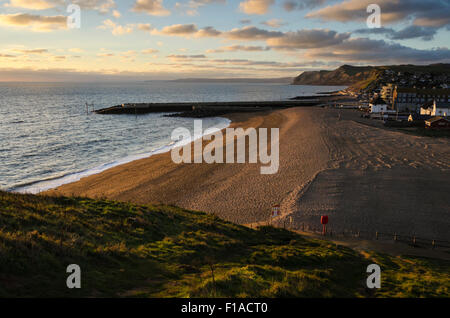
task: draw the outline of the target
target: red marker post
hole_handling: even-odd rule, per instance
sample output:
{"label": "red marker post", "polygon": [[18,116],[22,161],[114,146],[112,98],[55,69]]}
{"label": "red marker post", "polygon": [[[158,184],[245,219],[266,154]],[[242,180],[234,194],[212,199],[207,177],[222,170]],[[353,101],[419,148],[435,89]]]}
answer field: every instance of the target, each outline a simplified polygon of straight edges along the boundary
{"label": "red marker post", "polygon": [[326,226],[328,223],[328,216],[321,216],[321,223],[323,226],[323,234],[325,237],[326,233]]}

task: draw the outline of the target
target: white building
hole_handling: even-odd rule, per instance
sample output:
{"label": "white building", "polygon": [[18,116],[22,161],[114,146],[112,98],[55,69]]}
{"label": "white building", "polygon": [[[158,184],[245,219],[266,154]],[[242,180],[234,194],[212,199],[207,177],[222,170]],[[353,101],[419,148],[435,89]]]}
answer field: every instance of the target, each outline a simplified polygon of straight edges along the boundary
{"label": "white building", "polygon": [[387,112],[388,108],[388,106],[381,97],[378,97],[378,98],[374,100],[369,103],[370,111],[372,113],[383,113]]}
{"label": "white building", "polygon": [[386,113],[387,111],[388,106],[385,104],[370,104],[370,112],[373,113]]}
{"label": "white building", "polygon": [[450,103],[446,102],[437,102],[435,99],[432,104],[426,104],[421,107],[420,112],[421,115],[429,115],[434,117],[437,116],[442,116],[444,117],[449,116],[450,112]]}

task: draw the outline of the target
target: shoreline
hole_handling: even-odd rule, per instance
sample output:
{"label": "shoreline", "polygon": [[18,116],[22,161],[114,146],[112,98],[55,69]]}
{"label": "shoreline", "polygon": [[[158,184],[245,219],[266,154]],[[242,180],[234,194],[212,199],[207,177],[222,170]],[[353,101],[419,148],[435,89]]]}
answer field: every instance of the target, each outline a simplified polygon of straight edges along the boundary
{"label": "shoreline", "polygon": [[[169,152],[174,148],[181,146],[183,144],[177,144],[172,141],[161,147],[150,152],[139,154],[129,155],[129,156],[117,159],[111,162],[100,164],[92,168],[90,168],[77,172],[69,173],[59,177],[50,178],[13,187],[9,191],[13,193],[32,194],[39,194],[43,192],[50,191],[64,185],[80,181],[81,179],[98,174],[110,169],[139,160],[152,157],[153,156]],[[216,118],[222,118],[228,121],[221,127],[217,128],[217,130],[222,130],[227,128],[231,125],[232,121],[225,116],[219,116]],[[202,138],[206,135],[204,134],[198,138]],[[195,139],[189,142],[195,141]],[[46,184],[52,184],[47,186]]]}

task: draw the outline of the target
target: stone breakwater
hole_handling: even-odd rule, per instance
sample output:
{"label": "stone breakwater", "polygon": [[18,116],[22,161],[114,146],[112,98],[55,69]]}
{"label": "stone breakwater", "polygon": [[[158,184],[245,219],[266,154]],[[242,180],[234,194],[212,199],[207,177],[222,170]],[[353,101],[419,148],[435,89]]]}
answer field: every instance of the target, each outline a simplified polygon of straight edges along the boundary
{"label": "stone breakwater", "polygon": [[247,112],[263,111],[265,110],[307,106],[318,106],[322,101],[318,98],[302,100],[268,101],[240,102],[220,102],[178,103],[146,103],[124,104],[93,111],[98,114],[135,114],[158,113],[165,112],[169,113],[178,112],[193,112],[199,114],[203,113],[206,114],[212,113],[214,116],[218,113]]}

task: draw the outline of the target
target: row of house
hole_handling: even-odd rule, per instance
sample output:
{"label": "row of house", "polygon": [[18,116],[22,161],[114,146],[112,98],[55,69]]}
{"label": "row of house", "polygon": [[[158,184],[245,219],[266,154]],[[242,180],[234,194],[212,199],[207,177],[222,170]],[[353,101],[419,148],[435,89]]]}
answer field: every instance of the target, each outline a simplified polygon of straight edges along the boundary
{"label": "row of house", "polygon": [[[402,125],[410,125],[419,126],[436,129],[450,129],[450,103],[445,101],[438,101],[435,99],[424,103],[419,107],[419,111],[408,112],[407,109],[401,112],[397,109],[392,109],[391,105],[388,105],[381,94],[369,103],[370,111],[370,117],[373,119],[379,119],[387,121],[391,120],[397,122]],[[406,124],[401,124],[402,122]]]}
{"label": "row of house", "polygon": [[434,102],[438,103],[436,107],[446,109],[450,101],[450,88],[429,89],[425,89],[406,87],[402,87],[392,84],[388,84],[382,87],[379,96],[385,103],[389,107],[387,108],[395,110],[398,112],[415,112],[419,113],[422,106],[427,103]]}
{"label": "row of house", "polygon": [[441,116],[445,117],[450,116],[450,103],[448,102],[443,102],[434,100],[431,102],[427,102],[423,104],[420,108],[420,114],[423,115],[437,116]]}

